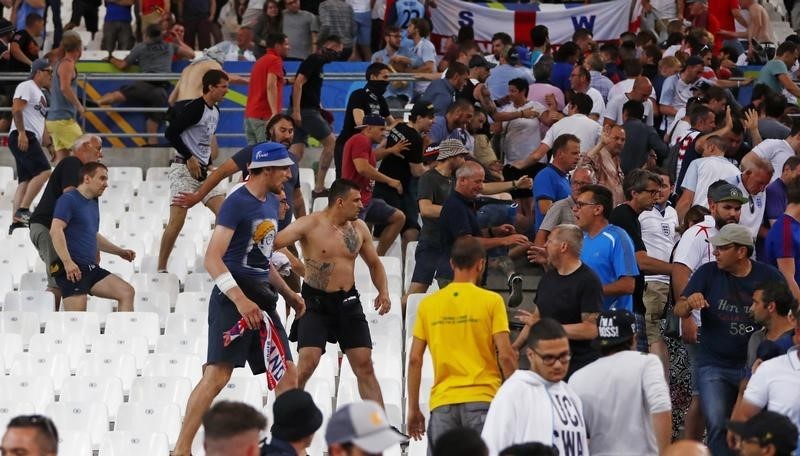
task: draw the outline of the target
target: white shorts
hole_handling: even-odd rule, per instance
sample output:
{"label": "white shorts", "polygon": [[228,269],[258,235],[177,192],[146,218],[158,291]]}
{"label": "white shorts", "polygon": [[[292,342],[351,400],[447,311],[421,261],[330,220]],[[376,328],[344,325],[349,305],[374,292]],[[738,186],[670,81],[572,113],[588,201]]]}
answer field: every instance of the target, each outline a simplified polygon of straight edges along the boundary
{"label": "white shorts", "polygon": [[[192,177],[185,164],[172,163],[168,173],[168,177],[170,184],[170,202],[181,192],[192,193],[197,191],[201,186],[203,182]],[[211,199],[219,196],[224,197],[225,193],[218,184],[201,200],[204,205]]]}

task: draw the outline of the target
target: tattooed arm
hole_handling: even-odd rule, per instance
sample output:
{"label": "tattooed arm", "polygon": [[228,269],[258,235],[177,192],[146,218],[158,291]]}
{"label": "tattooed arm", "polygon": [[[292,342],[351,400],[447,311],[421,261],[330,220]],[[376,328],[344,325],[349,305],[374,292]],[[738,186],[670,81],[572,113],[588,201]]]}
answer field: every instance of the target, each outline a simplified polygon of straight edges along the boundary
{"label": "tattooed arm", "polygon": [[388,312],[391,306],[388,290],[388,283],[386,273],[375,248],[371,240],[371,235],[367,226],[363,221],[358,220],[352,223],[364,241],[361,246],[360,255],[365,262],[369,269],[373,283],[378,292],[374,305],[376,310],[382,315]]}

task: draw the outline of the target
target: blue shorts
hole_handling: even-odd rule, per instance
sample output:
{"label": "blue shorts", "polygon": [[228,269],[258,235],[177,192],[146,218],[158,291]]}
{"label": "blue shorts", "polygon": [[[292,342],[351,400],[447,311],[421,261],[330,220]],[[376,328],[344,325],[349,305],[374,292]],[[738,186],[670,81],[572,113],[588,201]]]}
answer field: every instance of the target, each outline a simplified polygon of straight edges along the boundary
{"label": "blue shorts", "polygon": [[358,45],[369,46],[371,43],[371,37],[372,15],[371,11],[362,12],[354,13],[354,20],[356,24],[356,41]]}
{"label": "blue shorts", "polygon": [[368,223],[380,225],[387,224],[389,219],[397,209],[387,204],[384,200],[377,198],[372,198],[366,207],[361,209],[359,216],[361,219]]}
{"label": "blue shorts", "polygon": [[419,283],[427,285],[431,284],[435,276],[437,264],[442,253],[438,242],[431,242],[424,240],[420,240],[417,245],[415,252],[415,265],[411,281],[413,283]]}
{"label": "blue shorts", "polygon": [[90,264],[88,265],[78,265],[81,273],[81,279],[77,282],[72,282],[68,280],[66,274],[61,274],[55,277],[56,282],[64,298],[75,296],[90,294],[91,288],[106,277],[112,273],[100,267],[96,264]]}
{"label": "blue shorts", "polygon": [[[247,361],[254,375],[265,373],[266,369],[263,352],[258,331],[247,330],[227,347],[223,347],[223,333],[229,330],[242,318],[234,303],[230,300],[215,286],[212,291],[209,303],[208,325],[209,323],[207,364],[226,363],[238,367],[243,367]],[[239,276],[235,278],[237,284],[248,299],[254,302],[270,316],[284,346],[284,352],[287,361],[291,361],[292,357],[286,332],[284,327],[276,311],[277,293],[273,291],[265,279],[256,279]]]}
{"label": "blue shorts", "polygon": [[8,145],[15,160],[18,178],[18,182],[27,182],[41,173],[46,171],[50,171],[50,164],[39,142],[33,132],[26,132],[28,143],[28,149],[24,152],[18,149],[18,140],[19,130],[12,131],[8,138]]}

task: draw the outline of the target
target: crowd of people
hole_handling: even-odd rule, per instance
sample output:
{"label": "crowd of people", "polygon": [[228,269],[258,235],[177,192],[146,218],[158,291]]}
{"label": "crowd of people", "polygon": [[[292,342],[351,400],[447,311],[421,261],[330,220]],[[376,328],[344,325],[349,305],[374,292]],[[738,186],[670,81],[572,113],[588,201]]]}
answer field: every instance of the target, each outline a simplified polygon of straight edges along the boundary
{"label": "crowd of people", "polygon": [[[207,411],[236,368],[249,364],[255,374],[265,373],[277,392],[272,451],[301,455],[317,428],[281,434],[279,420],[299,410],[316,415],[301,390],[317,368],[329,342],[337,342],[353,370],[363,402],[335,412],[327,431],[330,454],[379,453],[403,437],[385,425],[381,390],[373,364],[372,342],[355,274],[358,256],[366,263],[377,296],[371,306],[381,316],[397,305],[412,316],[408,351],[406,430],[413,439],[427,438],[431,454],[744,454],[795,455],[800,414],[800,309],[800,122],[796,122],[800,36],[777,43],[759,5],[750,1],[644,2],[643,30],[597,45],[590,30],[579,29],[553,52],[545,25],[530,29],[530,47],[517,44],[503,31],[492,36],[491,53],[485,56],[466,26],[441,58],[430,41],[431,23],[423,14],[382,28],[384,48],[375,49],[370,11],[355,1],[326,0],[310,13],[295,1],[271,2],[235,5],[243,22],[238,49],[213,48],[184,69],[174,88],[142,80],[102,97],[101,104],[140,101],[148,106],[170,106],[164,136],[176,153],[169,166],[170,214],[159,245],[158,271],[165,271],[190,207],[201,202],[217,215],[204,263],[216,285],[209,301],[209,351],[202,379],[189,398],[175,455],[186,454],[201,423],[210,439]],[[98,250],[132,261],[137,253],[117,246],[100,233],[98,198],[109,184],[99,136],[84,133],[76,120],[85,110],[78,97],[75,65],[83,47],[78,33],[65,31],[57,48],[44,57],[32,43],[42,33],[43,17],[32,11],[9,46],[10,58],[31,78],[13,86],[9,142],[19,177],[11,229],[26,229],[51,274],[48,286],[65,310],[85,310],[87,294],[118,300],[120,311],[133,310],[134,288],[98,265]],[[109,59],[118,69],[137,64],[146,72],[165,72],[175,56],[189,56],[191,50],[142,5],[145,39],[124,59]],[[324,64],[341,59],[368,59],[364,87],[349,94],[342,131],[336,132],[321,102]],[[220,104],[232,82],[249,83],[243,130],[249,145],[218,165],[215,137]],[[402,248],[416,241],[410,284],[399,302],[392,302],[382,258],[399,238]],[[307,213],[298,171],[309,135],[322,145],[311,198],[328,198],[324,210]],[[193,13],[178,5],[176,16],[191,37],[213,30],[215,3]],[[256,31],[253,69],[247,80],[225,72],[221,64],[230,55],[244,58],[249,24]],[[254,417],[243,427],[220,433],[219,440],[258,433],[267,423]],[[507,281],[507,298],[484,287],[491,269]],[[291,328],[284,328],[276,310],[279,294],[295,315]],[[534,268],[542,275],[535,293],[525,293],[523,270]],[[246,183],[226,193],[218,184],[240,170]],[[737,63],[761,61],[757,78],[742,74]],[[422,379],[426,349],[435,373],[432,385]],[[284,74],[285,60],[302,60],[295,76]],[[148,129],[155,134],[165,116],[148,117]],[[389,79],[393,71],[415,75],[413,81]],[[372,426],[385,439],[361,440]],[[326,189],[325,178],[333,165],[337,179]],[[266,344],[257,330],[265,328],[275,342]],[[407,304],[418,293],[427,293],[418,306]],[[76,1],[89,22],[92,7]],[[31,213],[32,201],[44,186],[43,198]],[[734,20],[747,28],[746,36],[735,33]],[[38,426],[33,418],[9,428]],[[286,85],[291,85],[290,100],[281,98]],[[297,342],[297,360],[287,347]]]}

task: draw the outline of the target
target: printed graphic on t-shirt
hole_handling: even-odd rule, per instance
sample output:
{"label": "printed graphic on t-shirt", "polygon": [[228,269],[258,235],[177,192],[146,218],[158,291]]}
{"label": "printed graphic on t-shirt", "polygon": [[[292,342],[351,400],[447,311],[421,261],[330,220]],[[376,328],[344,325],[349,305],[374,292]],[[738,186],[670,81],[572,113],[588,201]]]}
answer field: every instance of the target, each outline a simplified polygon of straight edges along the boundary
{"label": "printed graphic on t-shirt", "polygon": [[585,445],[586,441],[585,429],[585,425],[578,405],[574,403],[569,396],[558,394],[553,394],[552,399],[554,414],[554,426],[553,437],[554,445],[558,450],[560,456],[580,456],[588,454],[588,449]]}
{"label": "printed graphic on t-shirt", "polygon": [[258,250],[263,256],[264,258],[269,259],[272,254],[272,248],[277,231],[277,222],[272,220],[267,219],[260,221],[255,221],[254,224],[253,235],[252,239],[255,246],[257,246]]}

